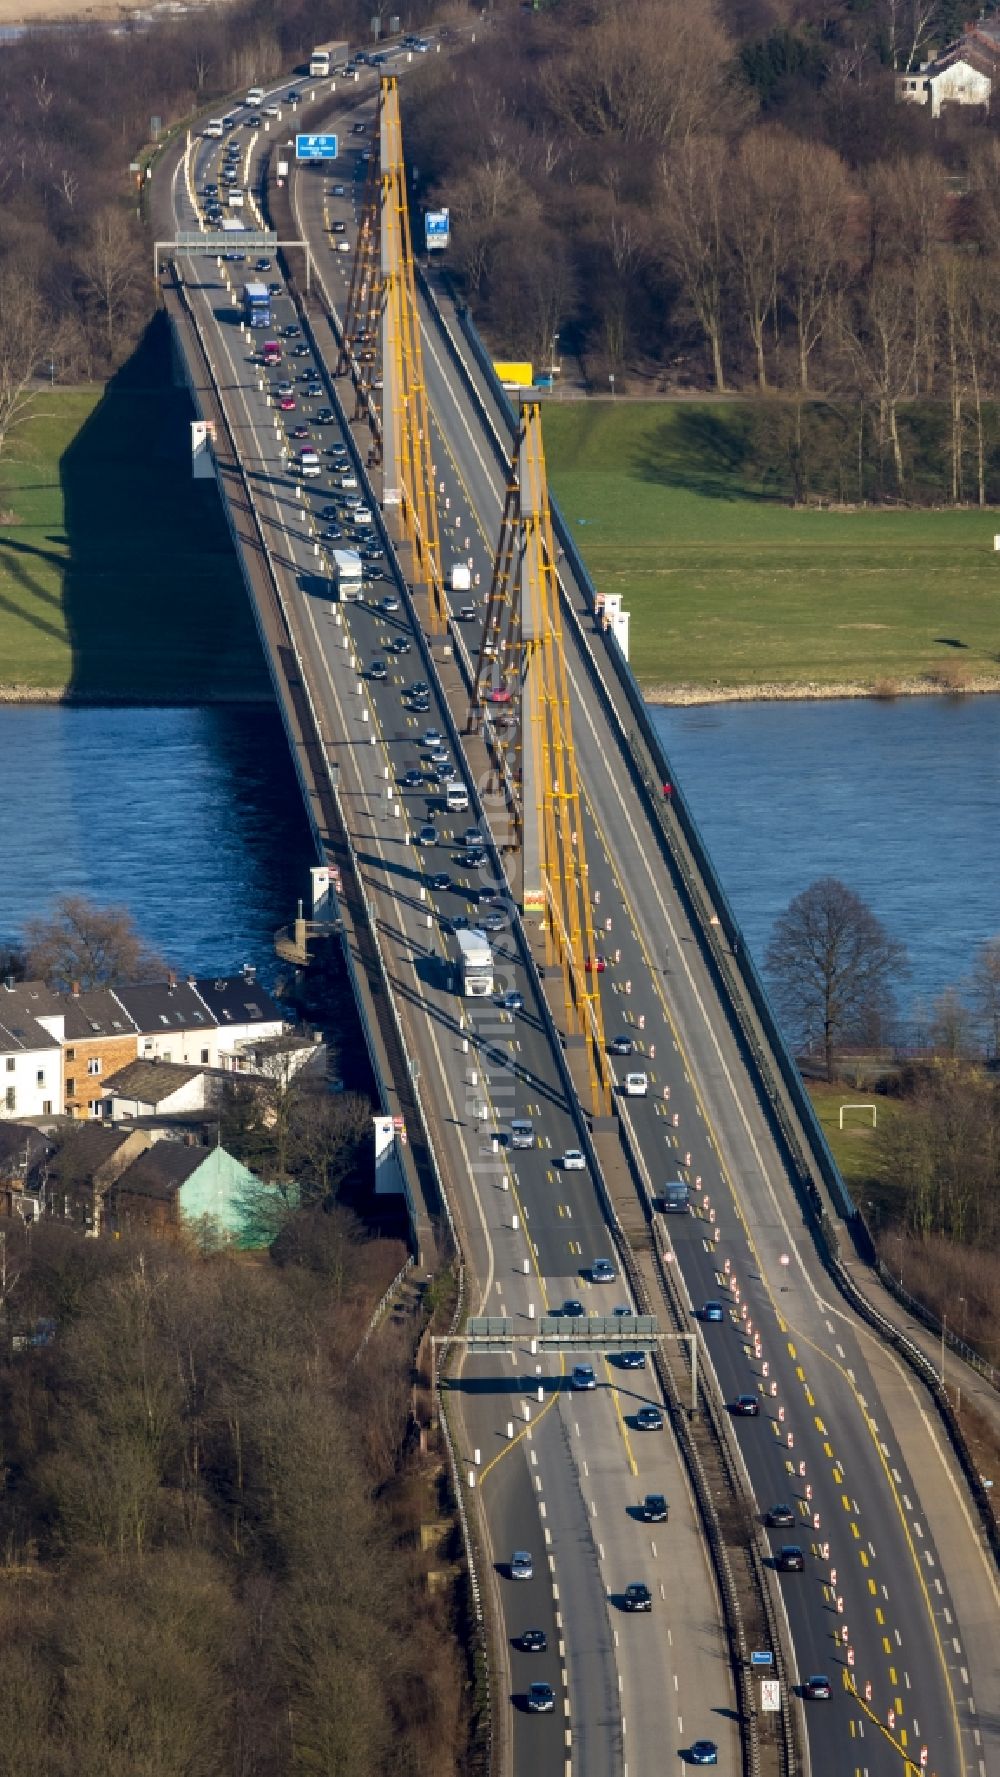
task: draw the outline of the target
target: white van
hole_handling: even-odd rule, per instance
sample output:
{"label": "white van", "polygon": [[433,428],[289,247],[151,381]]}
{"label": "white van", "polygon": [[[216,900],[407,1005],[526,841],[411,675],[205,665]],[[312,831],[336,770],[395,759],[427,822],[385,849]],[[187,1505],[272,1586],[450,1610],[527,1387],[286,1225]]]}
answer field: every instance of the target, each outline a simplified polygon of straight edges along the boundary
{"label": "white van", "polygon": [[314,449],[304,449],[299,453],[298,462],[301,475],[306,478],[319,476],[321,472],[321,466],[318,454]]}
{"label": "white van", "polygon": [[221,139],[224,133],[224,127],[222,119],[218,118],[209,120],[204,127],[203,133],[205,137]]}
{"label": "white van", "polygon": [[466,787],[460,782],[447,784],[445,800],[447,812],[463,812],[468,810],[469,804],[469,797]]}
{"label": "white van", "polygon": [[248,89],[246,96],[245,102],[248,107],[252,108],[260,106],[263,102],[265,95],[264,89],[259,86],[255,86]]}
{"label": "white van", "polygon": [[244,206],[244,193],[241,188],[235,187],[228,190],[227,199],[228,206],[232,209],[242,209]]}

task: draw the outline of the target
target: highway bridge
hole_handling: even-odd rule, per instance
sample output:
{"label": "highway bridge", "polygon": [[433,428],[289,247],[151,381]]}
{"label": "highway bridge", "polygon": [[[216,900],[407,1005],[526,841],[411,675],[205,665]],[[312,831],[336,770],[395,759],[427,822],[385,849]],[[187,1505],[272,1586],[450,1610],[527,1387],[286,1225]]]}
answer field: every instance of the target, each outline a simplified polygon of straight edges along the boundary
{"label": "highway bridge", "polygon": [[[570,547],[560,561],[565,653],[598,952],[590,959],[603,1008],[615,1076],[614,1120],[594,1119],[537,940],[509,892],[486,751],[466,719],[517,425],[491,382],[471,332],[439,284],[423,283],[418,305],[445,561],[472,562],[475,612],[438,635],[407,584],[393,511],[377,513],[381,484],[346,380],[334,378],[352,259],[335,248],[356,239],[377,97],[371,73],[308,99],[307,126],[338,129],[342,152],[334,168],[276,171],[300,115],[277,89],[278,118],[250,127],[240,106],[231,133],[261,244],[247,264],[173,249],[165,255],[163,294],[194,398],[214,423],[219,476],[321,855],[340,868],[356,985],[377,1067],[409,1137],[403,1170],[425,1260],[448,1222],[464,1258],[463,1316],[500,1322],[493,1345],[472,1344],[448,1371],[443,1397],[488,1634],[496,1769],[593,1777],[686,1768],[698,1740],[715,1742],[720,1771],[810,1771],[817,1777],[982,1777],[1000,1771],[996,1569],[928,1393],[830,1273],[830,1248],[851,1234],[743,952],[678,790],[663,800],[662,766]],[[156,232],[166,242],[197,231],[227,143],[200,139],[162,159],[154,184]],[[324,564],[347,524],[346,497],[368,485],[377,540],[362,601],[335,600]],[[455,922],[493,926],[496,992],[476,1002],[454,994]],[[239,319],[238,289],[249,273],[271,279],[284,363],[267,373]],[[312,245],[309,294],[295,250],[253,273],[271,231]],[[685,1416],[687,1348],[673,1334],[695,1335],[701,1375],[697,1420]],[[322,474],[306,481],[294,473],[295,426],[321,446]],[[695,1213],[666,1216],[655,1207],[669,1181],[688,1182]],[[470,812],[448,814],[443,799],[450,765],[469,786]],[[650,1613],[626,1610],[626,1586],[640,1582],[653,1594]],[[528,1711],[528,1686],[552,1685],[552,1712]],[[642,1343],[632,1316],[652,1312],[664,1338]],[[465,828],[482,833],[486,863],[470,868]],[[645,1495],[670,1501],[665,1524],[642,1517]],[[784,1545],[802,1549],[802,1570],[780,1571]],[[512,1119],[531,1122],[531,1146],[513,1146]],[[513,1577],[514,1552],[531,1555],[531,1578]],[[625,1094],[625,1072],[643,1072],[646,1092]],[[518,1645],[526,1629],[543,1631],[544,1651]],[[792,1523],[767,1527],[767,1510],[782,1503]],[[830,1679],[829,1699],[806,1694],[815,1675]]]}

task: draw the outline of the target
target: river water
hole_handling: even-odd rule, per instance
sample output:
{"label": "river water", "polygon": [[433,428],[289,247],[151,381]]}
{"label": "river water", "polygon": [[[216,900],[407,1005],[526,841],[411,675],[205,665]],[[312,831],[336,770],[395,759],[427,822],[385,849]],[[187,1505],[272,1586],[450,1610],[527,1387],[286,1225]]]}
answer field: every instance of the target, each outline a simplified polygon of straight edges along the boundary
{"label": "river water", "polygon": [[[976,946],[1000,930],[1000,698],[722,705],[654,711],[676,777],[685,789],[747,940],[760,960],[776,913],[818,875],[836,874],[864,898],[909,951],[914,972],[903,1002],[917,1018],[938,992],[967,973]],[[246,961],[271,974],[273,930],[294,915],[296,898],[307,892],[310,840],[279,719],[265,709],[121,709],[0,706],[0,938],[16,938],[25,917],[48,910],[59,892],[128,905],[145,939],[182,971],[233,970]]]}
{"label": "river water", "polygon": [[144,709],[0,705],[0,938],[15,938],[27,916],[48,911],[59,893],[82,893],[97,902],[127,905],[143,938],[181,972],[227,972],[253,962],[268,979],[274,973],[273,931],[294,916],[296,897],[308,892],[311,841],[278,714],[265,707]]}
{"label": "river water", "polygon": [[882,701],[852,700],[657,708],[653,717],[751,949],[761,961],[776,913],[818,876],[835,875],[861,896],[909,953],[912,975],[900,997],[901,1007],[919,1022],[937,994],[967,974],[978,944],[1000,934],[1000,697],[953,699],[936,697]]}

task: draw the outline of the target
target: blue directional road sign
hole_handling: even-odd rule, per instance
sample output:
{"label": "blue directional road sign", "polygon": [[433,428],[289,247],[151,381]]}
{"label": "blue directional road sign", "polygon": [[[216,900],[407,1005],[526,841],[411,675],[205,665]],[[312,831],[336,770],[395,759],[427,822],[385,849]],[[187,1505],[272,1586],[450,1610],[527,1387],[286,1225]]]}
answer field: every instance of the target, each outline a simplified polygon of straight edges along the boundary
{"label": "blue directional road sign", "polygon": [[325,161],[337,158],[338,152],[338,136],[333,134],[297,134],[295,140],[296,161]]}
{"label": "blue directional road sign", "polygon": [[448,247],[450,240],[450,212],[446,209],[425,213],[425,247],[428,252],[443,250]]}
{"label": "blue directional road sign", "polygon": [[761,1667],[770,1668],[773,1663],[773,1653],[769,1650],[751,1650],[751,1665],[754,1667]]}

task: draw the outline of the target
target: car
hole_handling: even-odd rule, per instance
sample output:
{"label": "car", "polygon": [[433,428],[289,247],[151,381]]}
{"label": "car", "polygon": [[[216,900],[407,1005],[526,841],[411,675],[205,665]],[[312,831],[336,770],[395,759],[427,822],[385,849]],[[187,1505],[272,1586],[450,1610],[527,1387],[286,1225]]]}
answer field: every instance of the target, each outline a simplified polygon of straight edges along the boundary
{"label": "car", "polygon": [[290,395],[280,397],[279,404],[281,411],[287,412],[296,410],[297,403],[294,397]]}
{"label": "car", "polygon": [[321,508],[318,515],[321,520],[325,522],[332,522],[337,520],[340,515],[340,508],[336,505],[328,504]]}
{"label": "car", "polygon": [[634,1582],[628,1584],[622,1597],[622,1608],[628,1612],[652,1612],[652,1595],[647,1585],[640,1582]]}
{"label": "car", "polygon": [[620,1367],[627,1370],[644,1370],[646,1366],[646,1353],[641,1350],[626,1350],[621,1352],[619,1359]]}
{"label": "car", "polygon": [[615,1281],[616,1273],[612,1262],[605,1258],[596,1258],[591,1265],[590,1270],[591,1282],[596,1283],[609,1283]]}
{"label": "car", "polygon": [[439,836],[436,827],[429,823],[420,826],[417,836],[417,843],[428,846],[433,846],[437,844]]}
{"label": "car", "polygon": [[482,921],[482,929],[494,935],[507,929],[507,921],[506,917],[502,912],[497,911],[487,914]]}
{"label": "car", "polygon": [[297,440],[307,439],[310,435],[308,426],[303,424],[299,424],[290,429],[289,435],[292,439]]}
{"label": "car", "polygon": [[586,1166],[585,1156],[581,1150],[571,1148],[564,1151],[559,1162],[560,1167],[566,1171],[585,1170]]}
{"label": "car", "polygon": [[301,329],[298,324],[290,323],[281,330],[282,336],[287,339],[299,338],[301,335]]}
{"label": "car", "polygon": [[350,515],[351,523],[356,527],[368,527],[374,523],[373,515],[371,509],[361,505],[352,508]]}
{"label": "car", "polygon": [[378,544],[366,544],[361,548],[360,553],[363,560],[370,563],[381,561],[384,557],[384,551]]}
{"label": "car", "polygon": [[434,748],[440,745],[443,741],[444,737],[440,730],[435,727],[428,727],[424,732],[422,736],[422,742],[425,747]]}
{"label": "car", "polygon": [[452,883],[450,876],[447,873],[441,872],[433,875],[428,879],[430,888],[436,892],[445,892],[451,889]]}
{"label": "car", "polygon": [[412,683],[409,688],[411,695],[422,696],[429,694],[429,686],[425,681],[419,680]]}
{"label": "car", "polygon": [[511,1578],[517,1580],[531,1580],[533,1576],[533,1559],[531,1553],[523,1550],[515,1550],[511,1556],[509,1572]]}
{"label": "car", "polygon": [[355,491],[358,489],[358,482],[357,477],[352,470],[348,470],[340,474],[338,484],[341,489]]}
{"label": "car", "polygon": [[715,1742],[705,1739],[699,1739],[692,1743],[688,1751],[688,1762],[693,1765],[704,1766],[718,1765],[718,1749]]}
{"label": "car", "polygon": [[544,1630],[531,1628],[524,1631],[516,1638],[516,1644],[521,1651],[530,1653],[543,1652],[547,1651],[547,1636]]}
{"label": "car", "polygon": [[346,223],[342,220],[335,220],[332,226],[332,232],[337,235],[343,235],[346,231]]}
{"label": "car", "polygon": [[489,690],[486,695],[487,703],[497,706],[506,706],[512,702],[512,694],[509,688],[505,686],[498,686]]}
{"label": "car", "polygon": [[351,253],[351,247],[348,240],[341,238],[336,241],[335,246],[335,250],[342,254]]}
{"label": "car", "polygon": [[310,376],[309,380],[306,380],[304,384],[304,392],[307,397],[311,398],[315,398],[323,393],[323,385]]}
{"label": "car", "polygon": [[770,1527],[792,1527],[797,1520],[793,1510],[787,1503],[779,1502],[771,1506],[765,1515],[765,1523]]}
{"label": "car", "polygon": [[333,420],[335,416],[332,409],[328,406],[324,405],[317,410],[317,420],[323,423],[327,423]]}
{"label": "car", "polygon": [[470,848],[464,853],[462,861],[466,867],[473,869],[485,868],[488,864],[488,855],[484,848]]}
{"label": "car", "polygon": [[504,994],[501,1002],[504,1009],[511,1012],[518,1012],[524,1010],[525,1003],[523,995],[518,990],[510,990]]}
{"label": "car", "polygon": [[367,126],[363,121],[356,121],[352,126],[352,130],[355,135],[362,135],[366,134]]}
{"label": "car", "polygon": [[669,1510],[668,1503],[664,1495],[660,1493],[648,1493],[645,1497],[640,1508],[640,1513],[644,1521],[650,1523],[668,1522]]}
{"label": "car", "polygon": [[571,1385],[574,1390],[585,1391],[596,1389],[596,1376],[593,1366],[586,1364],[579,1364],[574,1366],[571,1375]]}
{"label": "car", "polygon": [[777,1568],[781,1572],[804,1572],[805,1560],[802,1549],[796,1545],[782,1545],[778,1552],[776,1559]]}
{"label": "car", "polygon": [[705,1302],[701,1311],[701,1319],[707,1323],[722,1323],[724,1319],[724,1309],[722,1303],[714,1300]]}
{"label": "car", "polygon": [[567,1299],[563,1302],[561,1313],[563,1318],[577,1319],[586,1317],[583,1303],[576,1299]]}
{"label": "car", "polygon": [[648,1405],[639,1409],[636,1415],[636,1425],[640,1430],[658,1431],[663,1429],[664,1419],[662,1410],[656,1406]]}
{"label": "car", "polygon": [[[443,747],[435,747],[429,755],[431,763],[437,766],[442,765],[447,765],[450,761],[448,751]],[[425,691],[429,689],[425,683],[420,682],[420,688]]]}
{"label": "car", "polygon": [[276,388],[277,395],[290,395],[293,391],[293,383],[287,379],[277,381]]}
{"label": "car", "polygon": [[623,1085],[623,1091],[626,1096],[646,1096],[648,1092],[648,1077],[645,1072],[626,1072]]}
{"label": "car", "polygon": [[387,614],[397,613],[400,608],[400,602],[397,596],[393,594],[387,594],[380,600],[380,609]]}
{"label": "car", "polygon": [[341,184],[335,184],[331,189],[331,195],[337,197],[344,197],[346,193],[345,187]]}
{"label": "car", "polygon": [[516,1150],[529,1150],[535,1147],[535,1135],[532,1120],[524,1118],[516,1118],[511,1121],[511,1146]]}
{"label": "car", "polygon": [[407,789],[413,789],[421,787],[424,783],[424,778],[422,773],[418,770],[414,769],[409,769],[400,779],[400,787]]}
{"label": "car", "polygon": [[293,89],[288,92],[286,96],[286,102],[289,104],[299,104],[301,96],[299,92]]}
{"label": "car", "polygon": [[820,1674],[809,1675],[802,1687],[802,1695],[809,1700],[830,1700],[832,1693],[831,1681],[826,1675]]}
{"label": "car", "polygon": [[246,117],[246,124],[249,129],[259,129],[261,125],[261,119],[260,115],[256,113],[252,113]]}
{"label": "car", "polygon": [[422,698],[416,698],[411,700],[409,707],[414,714],[424,714],[429,713],[430,707],[430,703],[429,698],[424,697]]}
{"label": "car", "polygon": [[634,1041],[630,1036],[620,1035],[612,1039],[609,1045],[610,1053],[617,1056],[631,1056],[634,1051]]}
{"label": "car", "polygon": [[388,674],[387,664],[382,659],[377,659],[371,662],[368,671],[368,675],[371,680],[378,682],[383,682],[387,680]]}
{"label": "car", "polygon": [[585,970],[589,973],[602,973],[606,971],[607,967],[607,960],[601,953],[594,956],[588,956],[585,960]]}
{"label": "car", "polygon": [[[297,359],[303,359],[311,356],[311,348],[303,342],[293,347],[290,355]],[[302,379],[311,378],[315,376],[315,371],[311,368],[302,372]]]}
{"label": "car", "polygon": [[278,105],[272,101],[264,105],[263,110],[264,115],[271,118],[276,118],[280,116],[280,109]]}
{"label": "car", "polygon": [[526,1705],[529,1713],[549,1713],[555,1710],[555,1694],[552,1686],[545,1681],[538,1681],[530,1684],[526,1694]]}
{"label": "car", "polygon": [[257,272],[266,272],[272,270],[272,261],[267,258],[259,258],[255,263],[255,268]]}
{"label": "car", "polygon": [[278,281],[270,281],[267,286],[269,295],[274,296],[280,294],[282,286]]}
{"label": "car", "polygon": [[731,1405],[731,1411],[734,1416],[758,1416],[760,1411],[759,1400],[755,1396],[741,1393]]}
{"label": "car", "polygon": [[328,541],[335,542],[343,539],[343,533],[342,528],[336,525],[331,525],[324,528],[321,534],[322,539]]}
{"label": "car", "polygon": [[477,614],[475,605],[466,603],[459,608],[457,615],[458,620],[464,622],[475,621]]}

